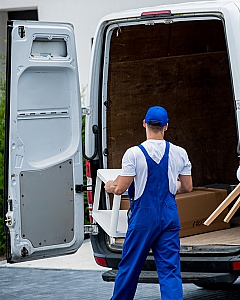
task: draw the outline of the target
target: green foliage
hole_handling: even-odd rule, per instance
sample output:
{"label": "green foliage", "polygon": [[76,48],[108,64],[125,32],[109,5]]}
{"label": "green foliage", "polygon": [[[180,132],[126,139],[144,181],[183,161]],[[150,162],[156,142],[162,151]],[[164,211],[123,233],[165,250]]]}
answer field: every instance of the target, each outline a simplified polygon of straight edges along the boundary
{"label": "green foliage", "polygon": [[[85,216],[84,220],[84,224],[90,224],[89,217],[88,208],[88,204],[87,195],[85,191],[84,196],[84,216]],[[83,156],[83,184],[86,185],[87,185],[86,172],[86,160]],[[82,143],[84,143],[85,139],[85,116],[83,116],[82,119]]]}
{"label": "green foliage", "polygon": [[[5,119],[5,113],[6,91],[6,77],[5,73],[6,72],[0,71],[0,213],[0,256],[6,255],[5,254],[5,238],[4,225],[3,204],[3,199],[4,179],[4,141]],[[0,55],[1,65],[5,64],[5,57],[4,55]]]}
{"label": "green foliage", "polygon": [[[90,224],[89,217],[88,205],[87,194],[88,193],[84,192],[84,224]],[[83,185],[87,185],[86,172],[86,160],[83,156]],[[85,141],[85,116],[82,116],[82,142],[84,145]],[[81,93],[81,99],[83,99],[84,100],[86,96],[85,94],[87,87],[88,86],[86,86],[82,88]]]}

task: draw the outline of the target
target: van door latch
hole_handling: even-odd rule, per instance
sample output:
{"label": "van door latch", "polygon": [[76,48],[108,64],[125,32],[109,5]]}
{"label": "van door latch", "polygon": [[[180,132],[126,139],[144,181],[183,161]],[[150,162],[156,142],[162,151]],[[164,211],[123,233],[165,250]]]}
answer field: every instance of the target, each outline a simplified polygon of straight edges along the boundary
{"label": "van door latch", "polygon": [[93,185],[87,185],[79,184],[81,185],[76,185],[75,188],[76,193],[81,193],[93,188],[95,186]]}
{"label": "van door latch", "polygon": [[91,225],[84,225],[84,234],[88,234],[97,235],[98,233],[98,226],[93,224]]}
{"label": "van door latch", "polygon": [[88,116],[91,114],[91,109],[88,107],[82,107],[82,115],[85,116],[83,115]]}
{"label": "van door latch", "polygon": [[24,26],[18,26],[18,33],[20,37],[20,38],[24,38],[25,36],[25,31]]}

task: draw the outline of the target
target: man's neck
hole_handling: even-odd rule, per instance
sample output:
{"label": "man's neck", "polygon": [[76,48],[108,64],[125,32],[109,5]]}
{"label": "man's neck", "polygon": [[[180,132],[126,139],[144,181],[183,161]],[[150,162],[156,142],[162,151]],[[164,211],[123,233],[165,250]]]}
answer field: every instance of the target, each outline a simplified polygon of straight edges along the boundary
{"label": "man's neck", "polygon": [[147,140],[151,139],[158,140],[164,140],[164,132],[160,132],[156,133],[150,131],[149,133],[149,130],[146,134],[147,136]]}

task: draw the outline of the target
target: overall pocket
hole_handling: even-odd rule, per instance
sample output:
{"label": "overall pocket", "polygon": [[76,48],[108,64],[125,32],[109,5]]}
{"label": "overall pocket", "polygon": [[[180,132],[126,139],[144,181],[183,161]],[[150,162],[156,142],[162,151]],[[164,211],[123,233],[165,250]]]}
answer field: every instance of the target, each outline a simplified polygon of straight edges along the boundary
{"label": "overall pocket", "polygon": [[150,226],[150,211],[149,207],[147,207],[135,206],[131,216],[129,219],[129,230],[149,230]]}

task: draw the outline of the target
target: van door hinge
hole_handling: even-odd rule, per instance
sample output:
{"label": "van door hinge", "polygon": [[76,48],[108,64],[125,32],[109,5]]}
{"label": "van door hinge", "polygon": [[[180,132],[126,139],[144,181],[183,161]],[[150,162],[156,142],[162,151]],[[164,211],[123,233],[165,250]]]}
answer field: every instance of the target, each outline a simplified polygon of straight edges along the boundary
{"label": "van door hinge", "polygon": [[7,226],[11,226],[12,224],[12,217],[11,216],[7,216],[6,220],[5,221]]}
{"label": "van door hinge", "polygon": [[76,185],[75,188],[76,193],[81,193],[85,191],[92,190],[92,188],[95,186],[91,185],[86,185],[80,184],[82,185]]}
{"label": "van door hinge", "polygon": [[87,107],[82,107],[82,115],[90,115],[91,113],[91,109]]}
{"label": "van door hinge", "polygon": [[91,224],[93,225],[84,225],[84,234],[88,234],[97,235],[98,233],[98,226],[96,225]]}

